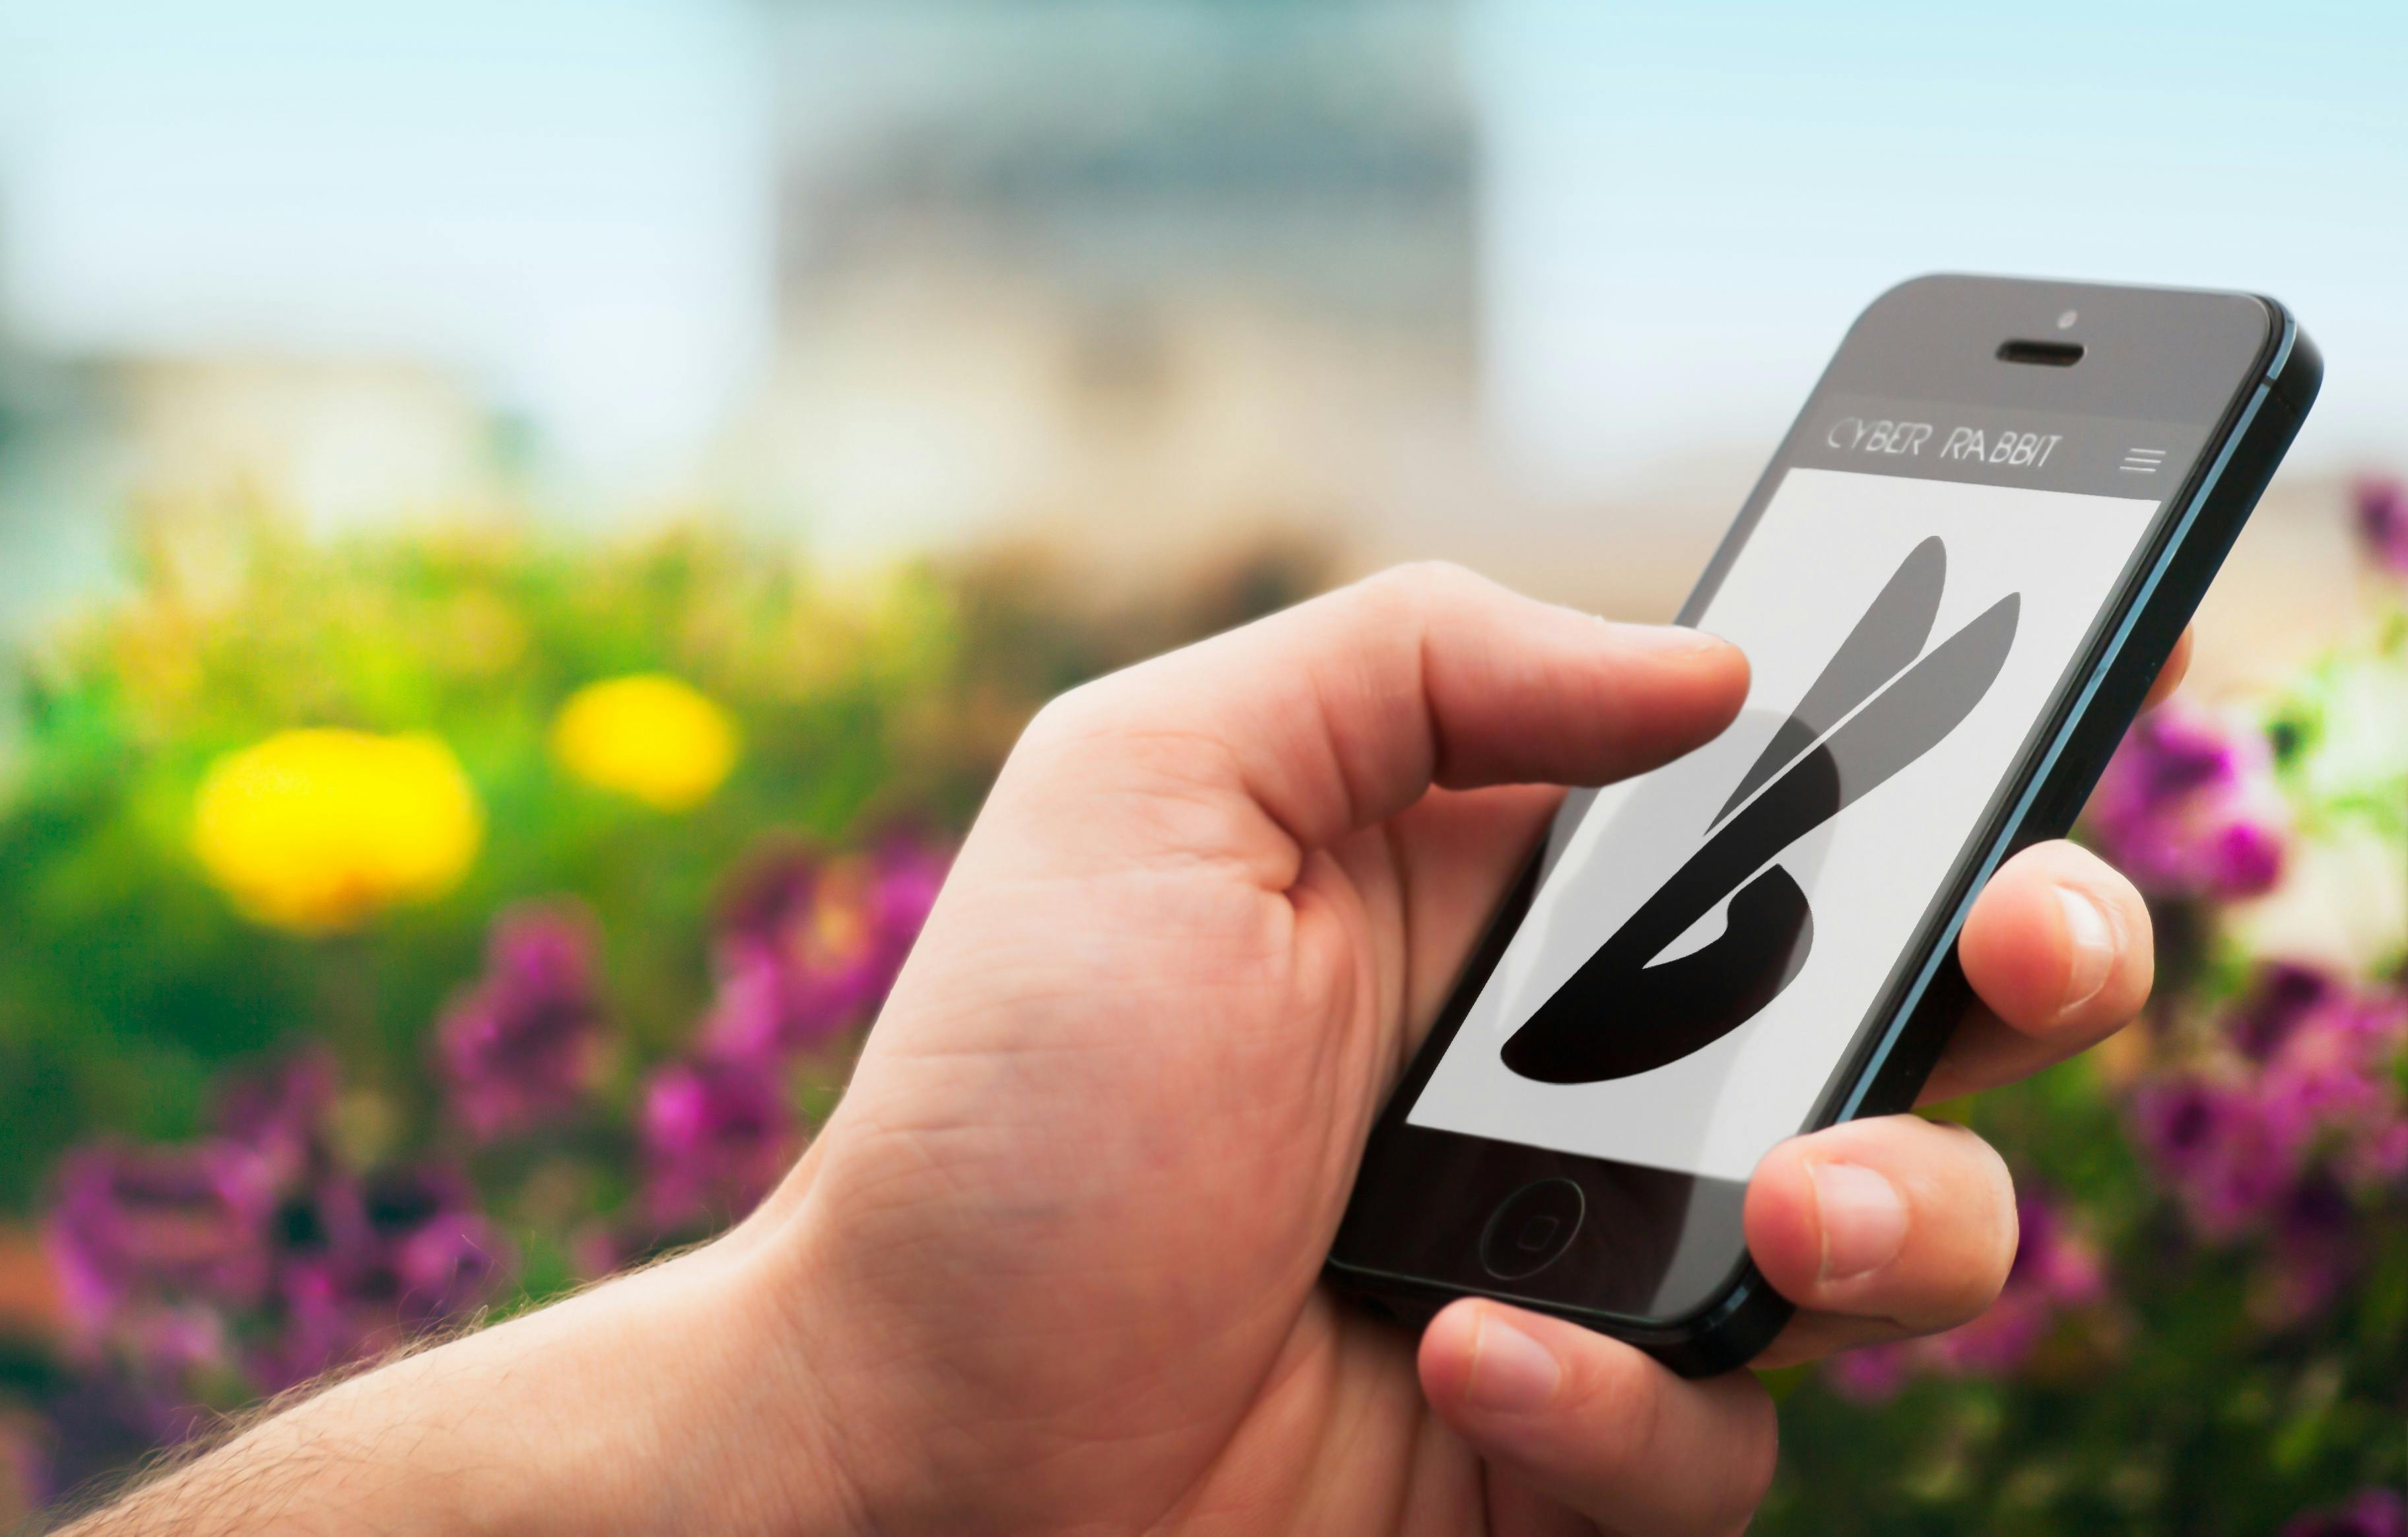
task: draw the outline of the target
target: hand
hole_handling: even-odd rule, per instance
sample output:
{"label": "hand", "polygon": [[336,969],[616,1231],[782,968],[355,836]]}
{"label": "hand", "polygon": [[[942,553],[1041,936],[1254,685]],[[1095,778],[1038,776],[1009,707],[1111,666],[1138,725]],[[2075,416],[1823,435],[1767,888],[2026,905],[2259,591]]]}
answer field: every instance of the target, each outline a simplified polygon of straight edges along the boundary
{"label": "hand", "polygon": [[[1773,1415],[1753,1377],[1685,1383],[1620,1343],[1484,1302],[1449,1308],[1413,1342],[1344,1309],[1314,1284],[1369,1125],[1560,792],[1649,768],[1713,736],[1742,702],[1746,666],[1733,648],[1688,632],[1622,627],[1522,599],[1454,570],[1397,572],[1081,690],[1040,716],[1002,776],[832,1126],[754,1229],[788,1314],[795,1391],[836,1434],[860,1499],[887,1530],[1133,1530],[1168,1524],[1239,1530],[1555,1530],[1578,1516],[1621,1530],[1720,1530],[1742,1522],[1770,1472]],[[1802,1309],[1770,1359],[1952,1325],[1981,1312],[2000,1286],[2015,1243],[2013,1195],[2000,1160],[1964,1131],[1903,1117],[1841,1127],[1777,1149],[1752,1186],[1747,1233],[1767,1276]],[[2150,986],[2149,919],[2133,891],[2089,855],[2061,844],[2029,851],[1999,875],[1970,922],[1961,954],[1991,1009],[1965,1028],[1934,1086],[1951,1095],[2030,1071],[2094,1040],[2135,1013]]]}
{"label": "hand", "polygon": [[[263,1429],[153,1499],[236,1488],[235,1472],[316,1459],[313,1495],[280,1485],[280,1510],[408,1508],[429,1530],[455,1517],[514,1530],[1482,1531],[1723,1532],[1745,1523],[1773,1466],[1773,1412],[1752,1375],[1688,1383],[1619,1342],[1491,1302],[1457,1302],[1415,1341],[1338,1304],[1315,1283],[1371,1121],[1561,791],[1646,770],[1713,736],[1744,698],[1746,663],[1731,647],[1691,632],[1617,625],[1520,598],[1453,569],[1397,571],[1077,690],[1042,712],[1008,762],[828,1128],[768,1203],[724,1241],[666,1266],[348,1385]],[[1848,1124],[1776,1148],[1751,1184],[1746,1233],[1766,1277],[1801,1308],[1770,1361],[1953,1325],[1981,1312],[2001,1285],[2015,1242],[2013,1193],[1999,1158],[1964,1130],[1900,1117]],[[2011,861],[1976,904],[1960,952],[1985,1009],[1965,1023],[1932,1085],[1949,1096],[2025,1074],[2090,1044],[2138,1010],[2151,980],[2149,919],[2130,888],[2087,854],[2055,844]]]}

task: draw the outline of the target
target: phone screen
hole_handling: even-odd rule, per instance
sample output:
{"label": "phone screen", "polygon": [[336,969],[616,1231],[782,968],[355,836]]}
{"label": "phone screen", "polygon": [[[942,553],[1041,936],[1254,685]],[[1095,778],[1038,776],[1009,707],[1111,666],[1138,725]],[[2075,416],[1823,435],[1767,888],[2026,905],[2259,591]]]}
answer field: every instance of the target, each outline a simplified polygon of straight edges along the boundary
{"label": "phone screen", "polygon": [[1978,448],[1941,413],[1918,422],[1835,407],[1814,423],[1693,621],[1742,647],[1753,670],[1744,711],[1717,739],[1655,773],[1570,798],[1551,828],[1531,904],[1406,1117],[1411,1126],[1724,1180],[1743,1181],[1772,1145],[1802,1129],[1908,955],[1910,944],[2147,537],[2162,501],[2151,482],[2176,482],[2198,433],[2094,421],[2079,442],[2041,448],[2046,433],[1979,434]]}

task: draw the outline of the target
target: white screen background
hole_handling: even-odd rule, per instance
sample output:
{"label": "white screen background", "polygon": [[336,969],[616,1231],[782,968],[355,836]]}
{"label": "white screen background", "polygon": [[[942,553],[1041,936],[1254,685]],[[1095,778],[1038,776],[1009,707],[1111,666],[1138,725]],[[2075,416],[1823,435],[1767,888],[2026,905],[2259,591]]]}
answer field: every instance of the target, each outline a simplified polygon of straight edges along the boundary
{"label": "white screen background", "polygon": [[[2129,558],[2158,504],[2144,500],[1798,468],[1789,470],[1698,622],[1742,648],[1753,672],[1743,714],[1715,741],[1652,775],[1571,797],[1550,832],[1546,872],[1529,911],[1407,1119],[1414,1126],[1740,1181],[1772,1146],[1799,1130]],[[1517,1076],[1498,1060],[1503,1044],[1698,847],[1722,803],[1914,546],[1936,534],[1945,543],[1946,581],[1927,652],[2009,592],[2022,594],[2017,633],[1999,677],[1970,716],[1928,753],[1774,858],[1809,894],[1815,924],[1811,953],[1794,982],[1754,1018],[1704,1048],[1657,1070],[1602,1083],[1555,1086]],[[1710,944],[1725,921],[1719,906],[1660,959]]]}

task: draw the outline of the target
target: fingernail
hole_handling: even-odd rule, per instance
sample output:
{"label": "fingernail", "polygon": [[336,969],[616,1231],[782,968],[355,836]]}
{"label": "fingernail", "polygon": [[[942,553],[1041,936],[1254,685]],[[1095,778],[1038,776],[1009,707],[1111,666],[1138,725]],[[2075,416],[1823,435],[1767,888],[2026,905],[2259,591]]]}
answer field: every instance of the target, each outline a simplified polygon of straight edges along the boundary
{"label": "fingernail", "polygon": [[1497,1316],[1493,1309],[1484,1308],[1473,1338],[1471,1365],[1463,1394],[1474,1407],[1497,1412],[1524,1413],[1542,1407],[1552,1400],[1561,1381],[1561,1368],[1552,1352],[1538,1341]]}
{"label": "fingernail", "polygon": [[1845,1163],[1821,1163],[1811,1166],[1823,1240],[1822,1280],[1842,1281],[1882,1268],[1897,1258],[1904,1243],[1908,1222],[1907,1207],[1897,1189],[1885,1176],[1870,1169]]}
{"label": "fingernail", "polygon": [[2059,1011],[2068,1015],[2090,1002],[2106,986],[2115,956],[2114,931],[2110,918],[2088,893],[2076,888],[2061,886],[2056,889],[2071,946],[2066,988],[2068,999]]}
{"label": "fingernail", "polygon": [[1689,627],[1677,625],[1652,625],[1607,621],[1616,642],[1627,649],[1668,655],[1692,655],[1725,648],[1728,644],[1719,637]]}

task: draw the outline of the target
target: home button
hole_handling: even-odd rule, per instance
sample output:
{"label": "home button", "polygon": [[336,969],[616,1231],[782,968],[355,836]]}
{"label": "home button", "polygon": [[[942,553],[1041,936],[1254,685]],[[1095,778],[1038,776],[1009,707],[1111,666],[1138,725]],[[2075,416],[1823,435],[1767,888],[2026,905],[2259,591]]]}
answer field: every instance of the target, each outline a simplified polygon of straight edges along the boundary
{"label": "home button", "polygon": [[1529,1184],[1506,1200],[1491,1217],[1481,1239],[1479,1256],[1484,1268],[1498,1280],[1514,1280],[1536,1274],[1560,1256],[1569,1246],[1584,1216],[1585,1202],[1581,1187],[1568,1178],[1555,1177]]}

